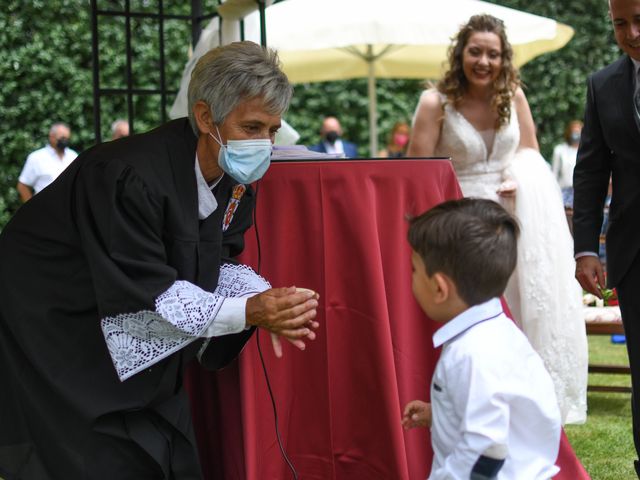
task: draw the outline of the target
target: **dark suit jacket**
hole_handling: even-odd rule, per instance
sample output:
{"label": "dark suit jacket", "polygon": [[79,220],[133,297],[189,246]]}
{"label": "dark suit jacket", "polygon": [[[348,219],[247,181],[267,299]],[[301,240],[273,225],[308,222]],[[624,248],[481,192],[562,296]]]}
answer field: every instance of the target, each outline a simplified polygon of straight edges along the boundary
{"label": "dark suit jacket", "polygon": [[635,117],[633,105],[633,62],[626,54],[615,62],[589,77],[584,125],[574,173],[574,214],[573,218],[575,246],[575,253],[586,251],[598,252],[598,241],[602,223],[603,207],[607,192],[610,174],[612,177],[612,191],[607,238],[607,269],[609,286],[614,287],[619,283],[640,249],[640,160],[640,132]]}
{"label": "dark suit jacket", "polygon": [[[348,158],[356,158],[358,155],[357,150],[357,146],[353,143],[341,139],[345,155]],[[313,145],[309,147],[310,150],[319,152],[323,153],[327,153],[324,142],[320,142],[319,144]]]}

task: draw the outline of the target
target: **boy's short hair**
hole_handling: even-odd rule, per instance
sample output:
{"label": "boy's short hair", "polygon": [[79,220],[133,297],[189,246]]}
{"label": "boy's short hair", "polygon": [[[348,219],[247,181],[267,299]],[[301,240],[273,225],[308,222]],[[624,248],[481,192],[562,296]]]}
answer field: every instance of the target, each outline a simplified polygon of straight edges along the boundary
{"label": "boy's short hair", "polygon": [[517,262],[517,238],[519,234],[519,227],[516,219],[497,203],[490,200],[474,198],[464,198],[459,200],[447,201],[410,220],[408,240],[413,250],[419,254],[425,265],[427,274],[431,276],[438,271],[445,274],[455,283],[459,295],[468,306],[476,305],[502,295]]}

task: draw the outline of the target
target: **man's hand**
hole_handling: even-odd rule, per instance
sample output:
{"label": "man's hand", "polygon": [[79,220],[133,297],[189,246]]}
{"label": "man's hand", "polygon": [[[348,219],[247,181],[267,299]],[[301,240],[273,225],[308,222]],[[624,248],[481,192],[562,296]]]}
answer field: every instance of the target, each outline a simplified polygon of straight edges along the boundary
{"label": "man's hand", "polygon": [[431,404],[420,400],[413,400],[406,405],[403,413],[402,424],[405,430],[417,427],[431,427],[432,423],[432,413]]}
{"label": "man's hand", "polygon": [[317,316],[318,294],[309,290],[301,290],[297,291],[295,287],[275,288],[249,298],[246,305],[246,314],[247,324],[265,329],[271,332],[274,353],[278,357],[282,357],[282,348],[279,337],[284,337],[299,349],[304,350],[305,344],[304,339],[313,340],[316,336],[313,330],[318,328],[319,324],[313,319]]}
{"label": "man's hand", "polygon": [[605,286],[604,274],[599,257],[590,255],[588,255],[579,257],[576,261],[576,271],[575,276],[578,281],[584,290],[602,299],[601,291]]}

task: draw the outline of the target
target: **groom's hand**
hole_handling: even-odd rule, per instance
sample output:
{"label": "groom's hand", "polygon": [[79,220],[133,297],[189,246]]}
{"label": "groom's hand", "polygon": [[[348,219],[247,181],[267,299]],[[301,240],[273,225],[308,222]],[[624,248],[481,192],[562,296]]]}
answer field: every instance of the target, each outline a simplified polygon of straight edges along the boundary
{"label": "groom's hand", "polygon": [[584,290],[602,299],[601,289],[605,287],[604,273],[599,257],[590,255],[586,255],[576,259],[576,271],[575,276],[578,281]]}

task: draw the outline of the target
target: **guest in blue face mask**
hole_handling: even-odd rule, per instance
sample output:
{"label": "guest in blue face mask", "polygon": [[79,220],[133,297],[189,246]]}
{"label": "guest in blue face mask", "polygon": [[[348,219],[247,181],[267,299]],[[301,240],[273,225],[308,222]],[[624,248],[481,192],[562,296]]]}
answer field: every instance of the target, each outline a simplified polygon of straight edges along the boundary
{"label": "guest in blue face mask", "polygon": [[202,478],[184,382],[185,367],[195,358],[207,369],[219,369],[235,358],[257,327],[271,333],[276,356],[282,355],[279,337],[302,349],[315,338],[317,294],[292,287],[273,288],[251,269],[232,260],[243,250],[245,231],[251,226],[255,195],[250,184],[261,177],[269,166],[271,146],[293,92],[274,52],[251,42],[238,42],[211,50],[200,58],[193,71],[188,92],[190,117],[174,120],[151,131],[100,144],[82,153],[54,182],[22,206],[0,235],[0,368],[7,395],[0,395],[0,477],[21,479],[24,472],[35,472],[31,478]]}

